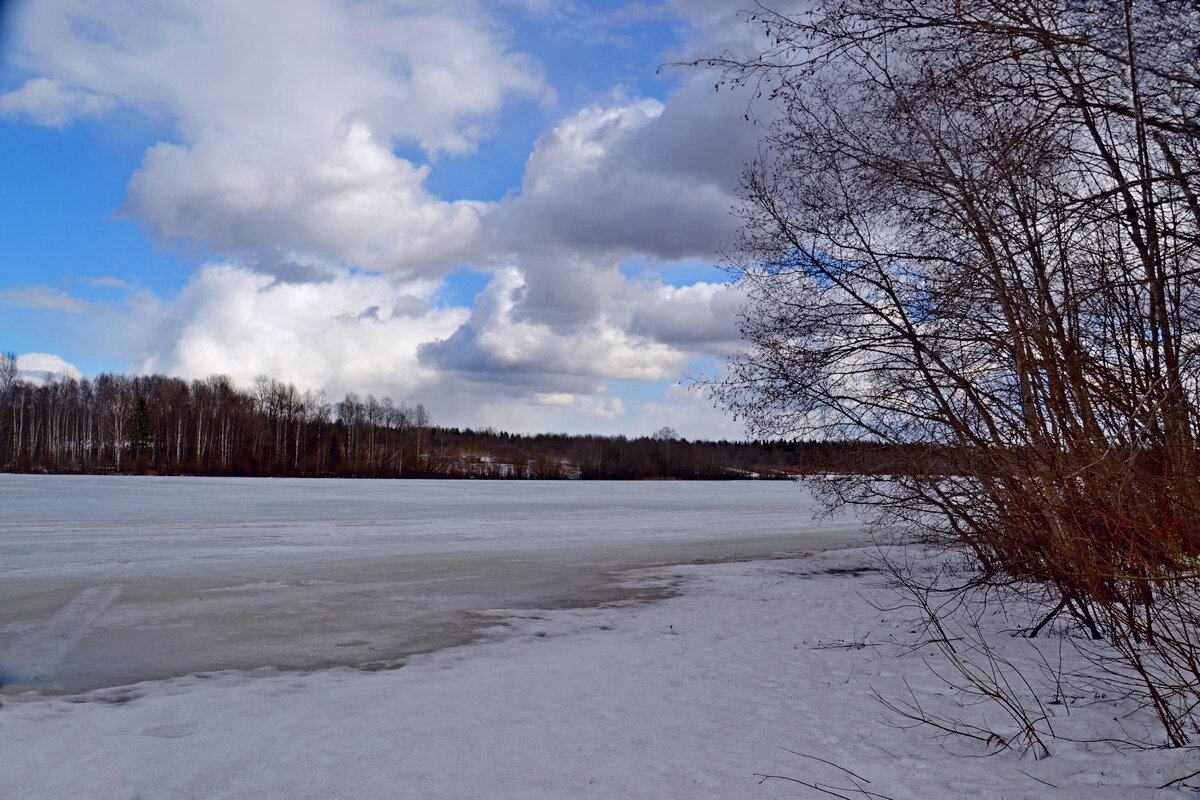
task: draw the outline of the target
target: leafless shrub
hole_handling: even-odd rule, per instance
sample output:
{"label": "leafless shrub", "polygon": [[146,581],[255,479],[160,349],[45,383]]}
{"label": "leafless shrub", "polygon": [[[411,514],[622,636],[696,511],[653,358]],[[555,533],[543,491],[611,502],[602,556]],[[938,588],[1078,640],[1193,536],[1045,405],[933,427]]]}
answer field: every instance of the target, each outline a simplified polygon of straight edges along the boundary
{"label": "leafless shrub", "polygon": [[[709,384],[718,400],[762,434],[871,438],[882,443],[929,446],[922,466],[889,477],[831,477],[822,488],[830,502],[870,509],[881,526],[968,556],[975,567],[962,593],[991,585],[1022,587],[1051,599],[1042,618],[1028,621],[1031,633],[1063,613],[1120,656],[1105,674],[1119,689],[1136,690],[1154,707],[1169,745],[1185,745],[1198,729],[1200,694],[1200,466],[1195,437],[1200,366],[1200,70],[1200,14],[1179,0],[826,0],[794,16],[761,7],[748,16],[765,34],[761,51],[748,59],[729,55],[701,63],[724,71],[725,81],[755,88],[777,115],[743,181],[743,235],[730,265],[749,298],[740,326],[748,348],[731,360],[727,378]],[[1043,714],[1026,714],[1027,742],[1036,743]],[[958,673],[985,695],[976,665]],[[983,676],[1000,685],[1011,679],[1003,669]],[[947,610],[930,608],[931,625]]]}

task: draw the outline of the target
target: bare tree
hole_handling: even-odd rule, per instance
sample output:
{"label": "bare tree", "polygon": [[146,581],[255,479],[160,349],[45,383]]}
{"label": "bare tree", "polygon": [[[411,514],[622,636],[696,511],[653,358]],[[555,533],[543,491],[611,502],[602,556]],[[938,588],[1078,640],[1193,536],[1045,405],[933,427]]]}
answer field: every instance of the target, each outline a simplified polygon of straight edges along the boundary
{"label": "bare tree", "polygon": [[761,156],[744,174],[741,241],[731,266],[750,298],[740,325],[747,349],[731,361],[728,377],[710,385],[721,402],[761,434],[858,438],[930,448],[939,467],[880,479],[865,476],[828,479],[820,487],[831,501],[871,508],[878,523],[968,555],[978,570],[971,587],[1016,579],[1107,641],[1123,660],[1119,678],[1154,704],[1171,745],[1186,744],[1200,698],[1200,586],[1193,566],[1200,553],[1200,479],[1195,438],[1200,370],[1200,118],[1200,74],[1193,54],[1200,43],[1200,22],[1189,3],[1161,0],[1102,3],[1051,0],[825,0],[806,13],[789,16],[760,7],[749,19],[766,33],[761,53],[701,61],[770,102],[777,119],[766,128]]}
{"label": "bare tree", "polygon": [[7,396],[18,379],[19,373],[16,356],[15,352],[8,351],[0,354],[0,396]]}
{"label": "bare tree", "polygon": [[655,431],[650,437],[655,440],[666,442],[678,440],[680,438],[677,432],[673,427],[667,426],[662,426]]}

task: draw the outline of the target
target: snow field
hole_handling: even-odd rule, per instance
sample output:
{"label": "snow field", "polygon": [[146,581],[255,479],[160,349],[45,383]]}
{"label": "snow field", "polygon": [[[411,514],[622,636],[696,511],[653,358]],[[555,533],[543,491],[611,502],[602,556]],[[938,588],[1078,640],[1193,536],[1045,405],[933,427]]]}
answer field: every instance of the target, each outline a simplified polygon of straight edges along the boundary
{"label": "snow field", "polygon": [[[497,622],[480,642],[411,658],[403,669],[372,673],[341,669],[304,673],[215,673],[51,699],[32,695],[5,698],[0,714],[0,798],[140,798],[804,798],[829,796],[767,773],[852,791],[851,779],[837,768],[786,750],[834,762],[871,782],[857,785],[895,800],[954,798],[1125,798],[1185,796],[1186,788],[1153,789],[1200,767],[1193,751],[1154,750],[1119,753],[1110,745],[1053,743],[1054,757],[1038,761],[1010,750],[990,757],[980,744],[934,739],[926,729],[906,730],[870,694],[903,697],[906,680],[931,709],[947,713],[988,714],[986,707],[958,708],[958,699],[926,668],[924,655],[901,646],[913,628],[901,613],[875,610],[892,599],[876,572],[828,573],[867,565],[869,550],[841,550],[794,559],[685,566],[628,573],[624,580],[677,591],[665,600],[576,610],[493,612]],[[1061,734],[1111,733],[1111,717],[1127,726],[1152,723],[1141,711],[1100,703],[1075,707],[1054,724]],[[1001,645],[1019,664],[1029,643],[1016,638]]]}

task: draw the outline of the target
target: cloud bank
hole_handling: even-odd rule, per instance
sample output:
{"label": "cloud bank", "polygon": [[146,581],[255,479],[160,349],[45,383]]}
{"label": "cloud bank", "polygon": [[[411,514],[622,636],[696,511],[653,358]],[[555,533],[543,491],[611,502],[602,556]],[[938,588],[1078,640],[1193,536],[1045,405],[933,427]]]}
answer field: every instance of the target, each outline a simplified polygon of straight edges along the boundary
{"label": "cloud bank", "polygon": [[[124,210],[163,246],[202,247],[217,254],[175,295],[154,297],[132,285],[126,302],[143,321],[131,363],[135,368],[197,377],[223,371],[244,382],[261,372],[334,394],[351,389],[437,401],[443,421],[534,429],[638,431],[668,423],[693,436],[737,431],[698,396],[673,386],[684,372],[713,365],[736,347],[737,291],[712,277],[680,285],[626,269],[629,263],[711,262],[735,233],[736,178],[756,147],[757,131],[742,120],[746,97],[711,93],[712,78],[696,71],[671,75],[675,87],[656,99],[611,86],[580,108],[557,110],[555,77],[535,54],[517,47],[512,13],[549,25],[578,8],[539,3],[500,6],[467,0],[308,0],[133,3],[104,0],[44,0],[21,7],[12,59],[30,78],[0,98],[0,117],[59,128],[124,108],[162,122],[163,138],[149,145],[127,184]],[[466,159],[495,132],[501,114],[516,107],[557,115],[529,152],[519,184],[501,201],[441,198],[428,183],[441,158]],[[662,59],[745,43],[728,3],[675,2],[622,10],[623,19],[674,19],[688,37]],[[84,313],[90,305],[47,289],[0,293],[0,300]],[[452,304],[441,299],[463,264],[489,277],[471,302]]]}

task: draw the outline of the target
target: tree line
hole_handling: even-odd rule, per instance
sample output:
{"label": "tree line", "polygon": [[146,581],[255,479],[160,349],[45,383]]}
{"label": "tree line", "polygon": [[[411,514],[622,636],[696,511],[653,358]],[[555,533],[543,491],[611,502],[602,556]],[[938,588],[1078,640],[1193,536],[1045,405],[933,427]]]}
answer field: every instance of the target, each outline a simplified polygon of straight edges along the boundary
{"label": "tree line", "polygon": [[487,430],[432,428],[430,443],[440,455],[434,460],[439,467],[438,477],[616,480],[684,479],[689,480],[788,479],[798,475],[829,472],[866,472],[882,474],[923,460],[933,465],[938,459],[924,447],[899,448],[862,441],[687,441],[666,428],[642,437],[556,434],[521,435]]}
{"label": "tree line", "polygon": [[887,472],[899,459],[908,464],[927,455],[861,442],[782,441],[687,441],[667,427],[644,437],[552,434],[529,435],[434,426],[426,406],[349,393],[332,403],[322,391],[301,391],[291,384],[261,375],[244,389],[222,374],[189,381],[177,377],[100,374],[93,379],[58,376],[37,384],[20,378],[14,353],[0,354],[0,471],[26,473],[106,473],[222,476],[543,479],[709,479],[780,478],[821,471]]}
{"label": "tree line", "polygon": [[223,374],[192,381],[159,375],[141,376],[102,374],[90,380],[56,376],[39,385],[19,378],[13,353],[0,355],[0,468],[9,472],[91,473],[96,472],[263,476],[308,475],[362,476],[424,474],[429,472],[429,415],[423,405],[410,406],[351,393],[331,404],[323,392],[300,391],[293,385],[266,377],[257,377],[249,389],[240,388]]}

